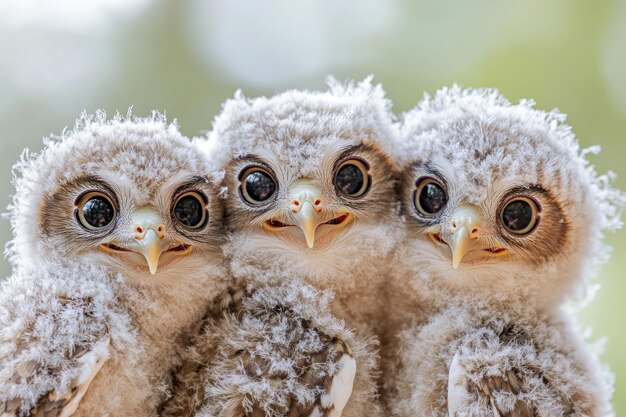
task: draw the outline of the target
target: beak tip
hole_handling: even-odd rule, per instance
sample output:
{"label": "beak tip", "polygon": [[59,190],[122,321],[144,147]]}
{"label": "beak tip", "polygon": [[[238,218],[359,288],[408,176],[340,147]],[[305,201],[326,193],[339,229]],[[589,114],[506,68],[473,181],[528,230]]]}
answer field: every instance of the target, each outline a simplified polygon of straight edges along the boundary
{"label": "beak tip", "polygon": [[454,254],[458,256],[453,256],[452,259],[452,265],[455,270],[458,269],[462,261],[464,253],[461,253],[460,256],[458,254]]}

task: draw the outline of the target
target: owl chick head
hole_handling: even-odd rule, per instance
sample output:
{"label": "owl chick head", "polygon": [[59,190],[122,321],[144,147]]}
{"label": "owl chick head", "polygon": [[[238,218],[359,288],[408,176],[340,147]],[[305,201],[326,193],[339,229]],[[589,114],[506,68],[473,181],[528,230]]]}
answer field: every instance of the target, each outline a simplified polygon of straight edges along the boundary
{"label": "owl chick head", "polygon": [[43,151],[36,155],[23,154],[22,161],[14,166],[16,193],[9,211],[15,238],[7,250],[13,264],[36,263],[39,258],[66,258],[103,265],[141,277],[157,274],[161,278],[176,269],[202,265],[207,251],[215,251],[218,246],[222,219],[222,208],[213,184],[215,180],[210,173],[216,172],[194,143],[181,135],[176,125],[167,123],[165,117],[155,112],[150,118],[136,118],[129,114],[108,120],[102,111],[94,115],[83,115],[71,131],[46,139]]}
{"label": "owl chick head", "polygon": [[392,120],[391,105],[380,85],[373,86],[368,78],[362,82],[343,84],[330,79],[330,89],[324,92],[290,91],[267,98],[248,99],[239,94],[225,103],[222,113],[217,116],[207,144],[214,154],[221,154],[224,162],[227,188],[226,222],[233,234],[232,250],[236,252],[234,258],[243,265],[265,263],[275,273],[283,266],[285,271],[305,273],[310,276],[317,276],[349,266],[361,268],[368,257],[385,255],[393,245],[393,238],[387,231],[395,214],[394,175],[396,166],[389,156],[395,129]]}
{"label": "owl chick head", "polygon": [[625,196],[611,187],[609,176],[598,176],[586,158],[569,126],[564,124],[565,116],[556,111],[546,112],[534,109],[534,103],[525,100],[514,106],[494,90],[464,90],[455,86],[440,90],[432,97],[428,96],[404,117],[402,132],[404,139],[401,198],[409,235],[403,257],[416,273],[436,286],[481,291],[510,298],[531,294],[545,300],[563,296],[583,276],[587,276],[589,267],[607,258],[608,248],[602,243],[603,231],[620,227],[619,217]]}

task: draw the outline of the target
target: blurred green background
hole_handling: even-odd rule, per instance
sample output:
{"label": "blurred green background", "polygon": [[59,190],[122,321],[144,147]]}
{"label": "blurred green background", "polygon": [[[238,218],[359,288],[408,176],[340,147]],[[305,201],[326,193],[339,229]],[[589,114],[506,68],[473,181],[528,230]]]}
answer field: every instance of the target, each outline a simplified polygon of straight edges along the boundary
{"label": "blurred green background", "polygon": [[[24,147],[39,151],[44,136],[70,126],[82,109],[125,112],[131,104],[138,115],[144,115],[154,108],[167,111],[168,117],[178,119],[185,134],[195,135],[207,130],[222,101],[240,87],[249,96],[270,94],[288,88],[323,88],[325,75],[360,79],[371,73],[384,85],[398,112],[410,109],[425,92],[456,82],[469,86],[497,86],[509,99],[534,98],[542,109],[557,107],[569,115],[569,121],[584,145],[600,144],[604,151],[593,160],[600,171],[613,170],[620,176],[616,184],[626,190],[626,168],[623,162],[626,140],[626,1],[565,0],[459,1],[373,0],[279,0],[166,1],[162,0],[68,0],[53,2],[41,0],[0,0],[0,179],[0,206],[6,207],[11,193],[11,167]],[[598,281],[602,286],[594,302],[580,313],[583,323],[593,326],[593,337],[608,336],[605,358],[617,375],[616,414],[626,414],[626,301],[626,281],[621,272],[626,266],[626,233],[620,232],[609,237],[616,250],[612,262],[603,269]],[[6,242],[11,234],[6,220],[0,221],[0,241]],[[0,263],[2,277],[10,273],[6,261]]]}

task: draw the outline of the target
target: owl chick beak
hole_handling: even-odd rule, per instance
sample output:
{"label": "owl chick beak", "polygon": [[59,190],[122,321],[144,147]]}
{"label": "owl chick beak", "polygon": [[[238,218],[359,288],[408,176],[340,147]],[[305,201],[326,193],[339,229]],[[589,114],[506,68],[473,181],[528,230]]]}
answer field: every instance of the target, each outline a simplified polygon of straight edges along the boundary
{"label": "owl chick beak", "polygon": [[321,222],[318,218],[318,213],[313,205],[308,201],[306,201],[295,216],[296,222],[298,226],[304,234],[307,245],[310,249],[314,247],[315,237],[315,232],[318,226]]}
{"label": "owl chick beak", "polygon": [[304,178],[296,181],[292,184],[289,190],[289,208],[291,213],[290,220],[291,224],[286,224],[281,221],[276,219],[272,219],[264,224],[265,230],[275,232],[285,229],[295,229],[288,226],[295,226],[303,233],[308,248],[313,248],[315,244],[316,235],[319,235],[319,227],[325,225],[332,227],[343,226],[348,225],[352,215],[348,211],[342,212],[338,217],[331,217],[337,213],[331,213],[325,208],[321,189],[309,179]]}
{"label": "owl chick beak", "polygon": [[304,235],[308,247],[313,249],[315,240],[315,234],[317,227],[325,221],[322,214],[322,205],[321,190],[309,180],[302,179],[293,183],[290,189],[290,208],[294,216],[295,223],[300,228]]}
{"label": "owl chick beak", "polygon": [[192,249],[191,245],[185,244],[178,244],[169,237],[164,223],[158,214],[151,209],[147,208],[143,208],[136,211],[132,218],[132,222],[133,244],[128,248],[124,248],[111,243],[101,245],[102,249],[109,252],[122,253],[136,253],[142,255],[145,259],[151,274],[156,274],[161,256],[165,252],[180,255],[188,254]]}
{"label": "owl chick beak", "polygon": [[460,207],[452,214],[450,222],[448,226],[448,236],[447,241],[452,253],[452,264],[454,269],[457,269],[465,255],[474,248],[481,235],[482,223],[482,216],[477,208],[473,206],[466,205]]}

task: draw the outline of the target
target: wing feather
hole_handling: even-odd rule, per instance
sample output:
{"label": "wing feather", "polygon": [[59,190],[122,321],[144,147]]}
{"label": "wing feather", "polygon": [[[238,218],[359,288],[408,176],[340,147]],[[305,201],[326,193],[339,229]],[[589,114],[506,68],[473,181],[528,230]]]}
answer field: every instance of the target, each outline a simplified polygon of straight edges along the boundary
{"label": "wing feather", "polygon": [[[75,357],[76,364],[78,368],[78,374],[64,391],[52,391],[42,397],[34,408],[28,413],[32,417],[70,417],[76,410],[80,402],[88,390],[90,385],[104,364],[108,356],[110,344],[110,338],[106,338],[92,346],[91,350],[84,350],[77,353]],[[0,417],[14,417],[21,414],[20,409],[22,401],[19,399],[12,399],[0,404]],[[32,367],[28,364],[18,368],[18,372],[21,374]]]}
{"label": "wing feather", "polygon": [[335,347],[338,357],[337,363],[338,365],[338,371],[328,380],[326,393],[321,396],[318,406],[319,410],[324,416],[331,417],[340,417],[351,395],[356,374],[356,362],[348,345],[342,341],[337,341]]}
{"label": "wing feather", "polygon": [[[483,393],[493,412],[493,417],[535,417],[535,411],[520,395],[527,391],[513,369],[507,369],[502,376],[483,377],[478,383],[477,391]],[[462,349],[458,349],[454,356],[449,369],[448,378],[448,407],[450,416],[455,417],[462,408],[466,407],[467,399],[471,397],[469,393],[469,386],[471,379],[462,365]],[[513,328],[505,328],[500,337],[503,343],[523,343],[527,341],[524,334]],[[512,410],[502,410],[498,406],[494,395],[503,392],[518,397]]]}

